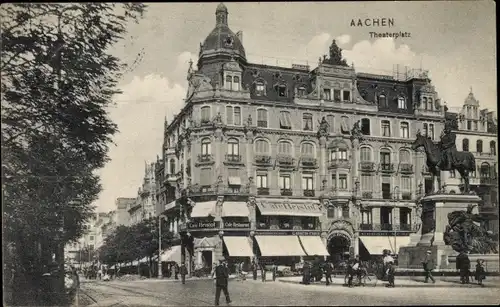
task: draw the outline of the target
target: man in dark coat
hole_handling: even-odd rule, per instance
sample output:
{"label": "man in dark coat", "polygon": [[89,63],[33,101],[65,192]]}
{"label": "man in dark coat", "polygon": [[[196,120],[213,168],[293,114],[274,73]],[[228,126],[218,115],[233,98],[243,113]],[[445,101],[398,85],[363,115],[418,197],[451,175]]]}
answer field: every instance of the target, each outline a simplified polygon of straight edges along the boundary
{"label": "man in dark coat", "polygon": [[278,268],[276,264],[277,263],[273,263],[272,270],[272,280],[275,281],[276,279],[277,274],[278,270]]}
{"label": "man in dark coat", "polygon": [[266,273],[267,273],[265,265],[262,262],[260,265],[261,272],[261,276],[262,282],[265,282],[266,280]]}
{"label": "man in dark coat", "polygon": [[432,251],[428,250],[424,259],[422,262],[423,267],[425,274],[425,283],[428,283],[428,280],[431,279],[434,284],[435,282],[435,280],[432,275],[432,270],[434,269],[434,265],[431,256],[431,252]]}
{"label": "man in dark coat", "polygon": [[257,265],[253,259],[252,262],[251,267],[253,275],[253,280],[257,280],[257,272],[258,268]]}
{"label": "man in dark coat", "polygon": [[231,302],[228,290],[229,268],[224,264],[223,259],[219,260],[219,264],[215,269],[214,280],[216,288],[215,299],[215,306],[219,305],[220,294],[222,290],[223,291],[226,299],[227,304],[231,303]]}
{"label": "man in dark coat", "polygon": [[459,270],[460,274],[460,279],[462,284],[469,283],[469,275],[471,264],[470,265],[470,260],[466,252],[460,252],[456,259],[456,268]]}
{"label": "man in dark coat", "polygon": [[308,285],[310,284],[311,274],[310,270],[310,266],[308,262],[305,262],[303,266],[303,279],[302,283],[306,285]]}
{"label": "man in dark coat", "polygon": [[328,286],[331,282],[332,284],[332,278],[331,276],[333,272],[332,264],[329,262],[325,262],[324,265],[324,269],[326,281],[326,285]]}

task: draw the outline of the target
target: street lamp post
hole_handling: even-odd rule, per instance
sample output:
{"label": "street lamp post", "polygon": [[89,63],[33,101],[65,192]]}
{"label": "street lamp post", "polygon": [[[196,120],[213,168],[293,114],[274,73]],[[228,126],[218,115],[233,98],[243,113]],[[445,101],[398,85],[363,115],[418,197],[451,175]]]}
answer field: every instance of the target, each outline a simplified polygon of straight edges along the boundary
{"label": "street lamp post", "polygon": [[161,258],[162,246],[161,242],[162,236],[162,229],[161,225],[162,223],[162,219],[163,219],[167,220],[167,216],[166,216],[162,214],[162,215],[159,216],[158,221],[159,230],[158,249],[158,278],[162,278],[162,263]]}
{"label": "street lamp post", "polygon": [[[394,239],[394,252],[395,256],[397,252],[396,237],[397,239],[396,230],[396,226],[395,228],[396,222],[395,216],[393,213],[393,221]],[[394,189],[394,204],[396,205],[398,205],[399,203],[399,186],[395,186]],[[397,207],[399,210],[399,207],[394,205],[394,209],[395,211]],[[398,203],[396,204],[396,200]]]}

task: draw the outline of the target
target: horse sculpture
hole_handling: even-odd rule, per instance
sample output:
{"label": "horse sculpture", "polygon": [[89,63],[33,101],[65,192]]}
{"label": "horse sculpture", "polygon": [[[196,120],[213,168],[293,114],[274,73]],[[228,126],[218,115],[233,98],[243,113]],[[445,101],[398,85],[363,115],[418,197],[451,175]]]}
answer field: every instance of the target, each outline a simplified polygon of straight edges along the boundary
{"label": "horse sculpture", "polygon": [[[464,186],[464,193],[470,193],[469,176],[469,172],[476,170],[475,159],[471,152],[460,152],[456,150],[455,141],[455,136],[451,130],[445,128],[445,132],[441,139],[440,143],[436,144],[429,138],[420,134],[420,131],[417,132],[416,139],[412,145],[413,150],[423,147],[426,154],[426,162],[428,169],[432,176],[433,180],[433,186],[432,193],[436,192],[440,192],[442,187],[441,182],[440,171],[448,171],[457,170],[463,180]],[[449,147],[442,146],[445,144],[445,139]],[[437,181],[437,191],[436,190],[436,179]]]}

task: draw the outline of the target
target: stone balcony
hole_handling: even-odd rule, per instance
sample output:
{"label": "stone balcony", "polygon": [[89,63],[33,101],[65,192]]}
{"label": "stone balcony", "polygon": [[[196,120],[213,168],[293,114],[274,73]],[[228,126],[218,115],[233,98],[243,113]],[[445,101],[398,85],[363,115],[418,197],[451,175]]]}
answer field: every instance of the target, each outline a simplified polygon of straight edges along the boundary
{"label": "stone balcony", "polygon": [[255,155],[254,159],[255,163],[255,164],[259,165],[270,166],[271,164],[271,156],[267,155]]}
{"label": "stone balcony", "polygon": [[280,167],[292,167],[294,166],[295,160],[293,157],[285,155],[279,155],[276,157],[277,163]]}
{"label": "stone balcony", "polygon": [[350,169],[351,165],[351,164],[348,160],[334,159],[335,160],[330,160],[328,163],[328,168],[331,169],[343,168],[344,169]]}
{"label": "stone balcony", "polygon": [[399,172],[401,173],[408,174],[412,174],[414,172],[413,169],[413,164],[407,163],[400,163],[399,166]]}
{"label": "stone balcony", "polygon": [[305,156],[307,157],[301,157],[301,165],[304,167],[317,167],[317,159],[313,157],[309,157]]}
{"label": "stone balcony", "polygon": [[375,163],[373,162],[361,162],[360,161],[359,166],[360,171],[367,172],[374,172],[376,170]]}
{"label": "stone balcony", "polygon": [[395,172],[395,168],[393,163],[380,163],[379,166],[379,171],[383,172],[384,173],[390,173]]}

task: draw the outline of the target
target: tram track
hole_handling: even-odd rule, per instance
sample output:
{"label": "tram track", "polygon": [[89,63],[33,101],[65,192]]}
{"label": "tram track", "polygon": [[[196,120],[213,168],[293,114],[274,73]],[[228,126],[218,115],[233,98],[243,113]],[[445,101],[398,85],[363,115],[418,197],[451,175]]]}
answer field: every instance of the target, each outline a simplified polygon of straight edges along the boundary
{"label": "tram track", "polygon": [[[130,296],[147,296],[151,298],[157,299],[161,301],[165,301],[168,305],[183,306],[193,306],[192,302],[194,301],[198,302],[204,306],[211,305],[213,304],[213,302],[190,297],[190,302],[188,303],[177,301],[173,295],[162,295],[156,291],[154,291],[140,287],[139,286],[140,291],[137,291],[137,287],[132,288],[128,286],[108,283],[104,284],[105,283],[98,283],[101,285],[115,289],[130,293]],[[128,295],[121,295],[122,297],[126,297]]]}

